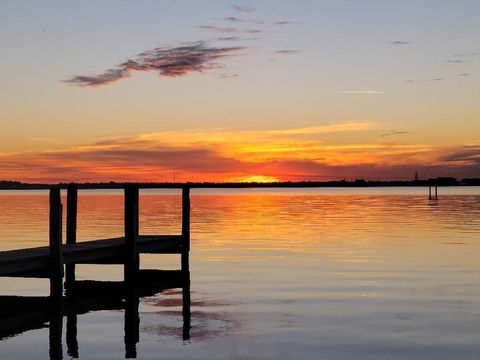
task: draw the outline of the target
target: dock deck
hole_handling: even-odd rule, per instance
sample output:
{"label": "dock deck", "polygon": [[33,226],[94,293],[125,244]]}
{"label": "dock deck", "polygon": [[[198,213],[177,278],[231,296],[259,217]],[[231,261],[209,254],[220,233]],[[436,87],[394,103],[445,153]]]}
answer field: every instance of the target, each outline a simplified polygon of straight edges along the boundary
{"label": "dock deck", "polygon": [[[62,244],[61,249],[63,260],[63,264],[67,265],[72,264],[123,264],[125,251],[125,237],[119,237],[106,239],[81,242],[73,244]],[[50,259],[50,248],[47,246],[22,249],[0,252],[0,277],[49,277]],[[139,235],[136,240],[137,253],[164,254],[182,254],[182,239],[180,235]]]}

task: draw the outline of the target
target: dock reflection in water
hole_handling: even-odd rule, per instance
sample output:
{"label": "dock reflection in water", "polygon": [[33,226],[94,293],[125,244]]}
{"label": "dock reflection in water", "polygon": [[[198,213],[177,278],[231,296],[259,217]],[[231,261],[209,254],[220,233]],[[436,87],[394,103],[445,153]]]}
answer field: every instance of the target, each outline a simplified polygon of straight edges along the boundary
{"label": "dock reflection in water", "polygon": [[136,358],[140,324],[139,309],[139,302],[140,298],[157,294],[168,289],[182,288],[182,313],[183,323],[182,334],[183,340],[188,340],[190,336],[191,319],[190,300],[190,274],[188,268],[181,270],[142,270],[134,277],[130,277],[121,282],[105,281],[75,281],[67,287],[65,295],[60,301],[47,297],[0,296],[0,340],[20,334],[26,331],[46,327],[47,322],[49,329],[49,349],[50,359],[63,359],[63,317],[66,317],[66,338],[67,354],[73,358],[78,358],[81,351],[81,346],[77,339],[77,316],[95,311],[110,310],[124,310],[124,332],[125,358]]}

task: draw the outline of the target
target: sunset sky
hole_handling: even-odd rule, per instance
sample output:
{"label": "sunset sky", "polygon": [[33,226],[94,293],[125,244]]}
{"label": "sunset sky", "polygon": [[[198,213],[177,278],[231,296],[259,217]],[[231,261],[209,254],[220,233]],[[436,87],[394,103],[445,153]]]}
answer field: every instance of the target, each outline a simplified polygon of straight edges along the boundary
{"label": "sunset sky", "polygon": [[81,181],[172,181],[174,172],[177,181],[233,181],[365,179],[412,179],[416,170],[422,179],[435,176],[480,177],[480,4],[479,0],[369,1],[166,1],[1,1],[0,6],[0,179],[36,182]]}

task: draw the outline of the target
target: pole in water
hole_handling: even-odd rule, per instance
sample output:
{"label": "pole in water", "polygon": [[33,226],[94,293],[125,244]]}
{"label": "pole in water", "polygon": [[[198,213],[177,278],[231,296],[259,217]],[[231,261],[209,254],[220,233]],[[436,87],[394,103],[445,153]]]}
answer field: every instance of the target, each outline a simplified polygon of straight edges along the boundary
{"label": "pole in water", "polygon": [[438,195],[437,186],[435,186],[435,200],[438,200]]}
{"label": "pole in water", "polygon": [[431,187],[429,184],[429,200],[432,200],[432,194]]}

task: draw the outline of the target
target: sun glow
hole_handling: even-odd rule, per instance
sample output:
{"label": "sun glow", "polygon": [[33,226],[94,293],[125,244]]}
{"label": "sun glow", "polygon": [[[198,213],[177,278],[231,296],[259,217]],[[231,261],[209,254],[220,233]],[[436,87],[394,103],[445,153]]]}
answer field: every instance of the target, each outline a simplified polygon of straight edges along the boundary
{"label": "sun glow", "polygon": [[233,179],[231,180],[234,182],[249,182],[262,183],[279,182],[280,180],[276,177],[272,176],[258,175],[251,175],[253,176],[249,176]]}

